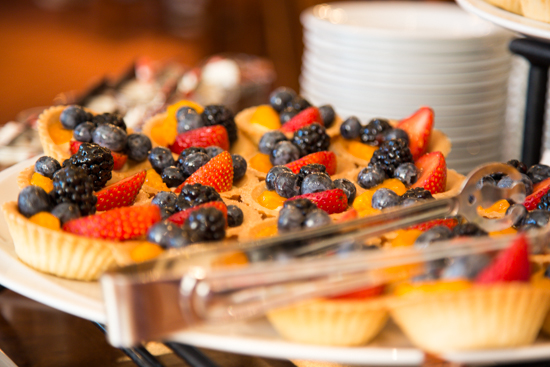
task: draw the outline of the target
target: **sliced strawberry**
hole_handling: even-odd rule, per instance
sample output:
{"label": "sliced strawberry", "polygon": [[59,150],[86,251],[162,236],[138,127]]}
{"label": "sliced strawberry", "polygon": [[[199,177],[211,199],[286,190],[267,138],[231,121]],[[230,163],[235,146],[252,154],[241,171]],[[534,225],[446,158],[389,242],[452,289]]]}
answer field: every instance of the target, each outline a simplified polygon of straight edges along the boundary
{"label": "sliced strawberry", "polygon": [[409,147],[415,161],[427,152],[428,147],[433,127],[434,119],[434,111],[428,107],[422,107],[412,115],[400,121],[396,128],[404,130],[409,135]]}
{"label": "sliced strawberry", "polygon": [[530,211],[535,209],[543,196],[550,190],[550,177],[534,185],[533,189],[533,193],[531,195],[527,196],[523,204],[526,208],[526,209]]}
{"label": "sliced strawberry", "polygon": [[114,163],[113,170],[118,170],[122,169],[127,160],[128,156],[127,155],[111,151],[111,153],[113,157]]}
{"label": "sliced strawberry", "polygon": [[358,213],[356,209],[352,208],[351,209],[344,213],[337,221],[339,223],[354,219],[358,218]]}
{"label": "sliced strawberry", "polygon": [[448,218],[444,219],[437,219],[411,226],[410,229],[414,229],[424,231],[426,231],[436,226],[444,226],[450,229],[452,229],[458,224],[458,220],[455,218]]}
{"label": "sliced strawberry", "polygon": [[415,162],[415,165],[419,171],[419,177],[416,183],[411,186],[411,188],[422,187],[434,194],[445,191],[447,174],[446,162],[444,157],[441,152],[433,152],[424,155]]}
{"label": "sliced strawberry", "polygon": [[217,146],[225,150],[229,150],[229,140],[227,130],[221,125],[215,125],[213,126],[203,127],[186,132],[178,135],[175,141],[169,148],[173,153],[179,154],[184,150],[190,147],[201,147],[205,148],[209,146]]}
{"label": "sliced strawberry", "polygon": [[136,206],[117,208],[97,214],[68,221],[64,224],[63,229],[68,232],[88,237],[115,240],[128,240],[138,238],[146,234],[150,227],[161,220],[160,209],[155,205],[145,205],[143,206]]}
{"label": "sliced strawberry", "polygon": [[146,176],[146,171],[144,170],[132,176],[108,186],[96,193],[97,199],[96,209],[99,211],[104,211],[120,207],[128,206],[133,203],[145,180]]}
{"label": "sliced strawberry", "polygon": [[283,133],[292,132],[299,130],[301,128],[314,123],[318,123],[323,125],[323,121],[318,109],[314,107],[309,107],[299,113],[283,125],[280,129]]}
{"label": "sliced strawberry", "polygon": [[71,140],[70,143],[70,149],[71,155],[76,154],[78,152],[79,148],[82,143],[83,142],[75,141],[76,140]]}
{"label": "sliced strawberry", "polygon": [[206,203],[190,208],[181,211],[174,214],[170,216],[167,220],[176,224],[180,226],[183,226],[185,222],[189,217],[191,213],[201,208],[213,207],[219,210],[223,213],[226,220],[226,227],[227,225],[227,207],[224,202],[218,201],[210,202]]}
{"label": "sliced strawberry", "polygon": [[527,282],[530,278],[530,268],[528,244],[526,236],[522,235],[513,242],[509,247],[498,254],[488,266],[479,273],[476,279],[476,283],[480,283],[489,284],[497,282],[509,282],[516,281]]}
{"label": "sliced strawberry", "polygon": [[300,168],[306,165],[316,163],[324,165],[326,168],[327,174],[332,175],[336,173],[337,165],[337,159],[335,153],[330,151],[322,151],[320,152],[312,153],[290,163],[286,164],[286,167],[290,168],[294,174],[299,174]]}
{"label": "sliced strawberry", "polygon": [[231,190],[233,179],[233,164],[230,152],[224,151],[213,158],[195,172],[183,183],[174,191],[177,193],[181,192],[181,188],[185,185],[199,183],[204,185],[213,187],[219,193]]}
{"label": "sliced strawberry", "polygon": [[343,212],[347,209],[348,205],[348,201],[346,196],[343,190],[336,188],[338,189],[334,189],[321,192],[299,195],[287,200],[293,200],[301,198],[305,198],[310,200],[317,205],[318,208],[323,210],[330,214],[339,213]]}
{"label": "sliced strawberry", "polygon": [[384,292],[385,286],[383,285],[379,285],[377,286],[371,287],[352,292],[338,296],[328,297],[328,299],[333,300],[343,300],[364,299],[371,298],[379,295]]}

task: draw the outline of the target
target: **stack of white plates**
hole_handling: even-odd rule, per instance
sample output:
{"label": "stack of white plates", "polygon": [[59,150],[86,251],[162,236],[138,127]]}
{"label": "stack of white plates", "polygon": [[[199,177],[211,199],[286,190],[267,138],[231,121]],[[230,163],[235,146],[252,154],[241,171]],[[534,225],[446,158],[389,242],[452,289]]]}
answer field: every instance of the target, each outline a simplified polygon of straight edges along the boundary
{"label": "stack of white plates", "polygon": [[506,108],[507,87],[511,64],[511,56],[507,47],[512,34],[461,10],[457,5],[447,3],[371,1],[365,2],[343,2],[319,5],[305,11],[300,18],[304,27],[304,50],[300,82],[302,95],[315,105],[332,104],[338,114],[345,118],[354,114],[364,123],[375,117],[401,119],[411,114],[421,106],[431,106],[435,112],[435,126],[447,134],[453,143],[453,149],[447,160],[450,167],[464,173],[484,162],[500,160]]}

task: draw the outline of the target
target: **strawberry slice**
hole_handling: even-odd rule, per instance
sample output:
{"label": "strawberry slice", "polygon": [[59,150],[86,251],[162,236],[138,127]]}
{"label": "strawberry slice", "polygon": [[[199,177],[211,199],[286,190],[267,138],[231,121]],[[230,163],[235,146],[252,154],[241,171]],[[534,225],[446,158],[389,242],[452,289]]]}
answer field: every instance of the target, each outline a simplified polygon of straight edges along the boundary
{"label": "strawberry slice", "polygon": [[326,297],[331,300],[343,300],[364,299],[371,298],[379,295],[383,293],[386,285],[380,285],[371,287],[352,292],[338,296]]}
{"label": "strawberry slice", "polygon": [[185,185],[199,183],[203,185],[210,186],[214,188],[219,193],[231,190],[232,186],[234,172],[233,169],[233,164],[230,152],[224,151],[213,158],[195,172],[183,183],[174,191],[177,193],[181,192],[181,188]]}
{"label": "strawberry slice", "polygon": [[358,213],[356,209],[352,208],[351,209],[344,213],[336,222],[339,223],[354,219],[358,218]]}
{"label": "strawberry slice", "polygon": [[526,209],[530,211],[535,209],[543,196],[550,190],[550,177],[534,185],[533,189],[533,193],[531,195],[527,196],[523,204],[526,208]]}
{"label": "strawberry slice", "polygon": [[419,177],[416,183],[411,186],[411,188],[422,187],[434,194],[445,191],[447,174],[446,162],[444,157],[441,152],[437,151],[437,152],[428,153],[419,158],[415,163],[415,165],[419,171]]}
{"label": "strawberry slice", "polygon": [[530,267],[528,245],[527,238],[523,235],[513,241],[509,247],[498,254],[488,266],[479,273],[476,279],[476,283],[489,284],[497,282],[510,282],[514,281],[527,282],[530,278]]}
{"label": "strawberry slice", "polygon": [[190,147],[200,147],[205,148],[209,146],[217,146],[225,150],[229,150],[229,140],[227,130],[221,125],[215,125],[213,126],[203,127],[186,132],[178,135],[175,141],[169,148],[173,153],[179,154],[184,150]]}
{"label": "strawberry slice", "polygon": [[317,205],[318,208],[323,210],[330,214],[339,213],[343,212],[347,209],[348,205],[347,197],[343,191],[344,190],[338,189],[334,189],[321,192],[299,195],[287,200],[293,200],[301,198],[305,198],[310,200]]}
{"label": "strawberry slice", "polygon": [[[110,151],[112,156],[113,156],[114,163],[113,168],[113,170],[118,170],[122,169],[127,160],[128,156],[124,154]],[[82,142],[71,140],[70,143],[70,150],[71,154],[75,154],[78,152],[79,148],[82,144]]]}
{"label": "strawberry slice", "polygon": [[396,128],[404,130],[409,135],[409,147],[415,161],[427,152],[428,147],[433,127],[434,119],[434,111],[429,107],[422,107],[410,116],[400,121]]}
{"label": "strawberry slice", "polygon": [[128,206],[133,203],[145,180],[146,176],[146,171],[144,170],[139,173],[108,186],[96,193],[97,199],[96,209],[99,211],[104,211],[120,207]]}
{"label": "strawberry slice", "polygon": [[450,229],[452,229],[458,224],[458,220],[455,218],[448,218],[444,219],[437,219],[418,224],[413,226],[409,227],[409,229],[414,229],[422,231],[426,231],[436,226],[444,226]]}
{"label": "strawberry slice", "polygon": [[327,174],[332,175],[336,173],[337,165],[337,159],[335,153],[330,151],[322,151],[320,152],[312,153],[290,163],[286,164],[286,167],[290,168],[294,174],[298,174],[301,168],[306,165],[316,163],[324,165],[326,168]]}
{"label": "strawberry slice", "polygon": [[298,130],[301,128],[314,123],[318,123],[323,126],[323,121],[318,109],[314,107],[309,107],[299,113],[291,119],[280,128],[280,131],[287,133],[293,132]]}
{"label": "strawberry slice", "polygon": [[63,229],[68,232],[88,237],[115,240],[128,240],[138,238],[146,234],[150,227],[161,220],[160,209],[155,205],[145,205],[143,206],[136,206],[117,208],[97,214],[68,221],[64,224]]}
{"label": "strawberry slice", "polygon": [[190,208],[181,211],[174,214],[170,216],[167,220],[176,224],[180,226],[183,226],[185,222],[189,217],[191,213],[201,208],[213,207],[219,210],[223,213],[226,220],[226,227],[227,225],[227,207],[224,202],[218,201],[210,202],[206,203]]}

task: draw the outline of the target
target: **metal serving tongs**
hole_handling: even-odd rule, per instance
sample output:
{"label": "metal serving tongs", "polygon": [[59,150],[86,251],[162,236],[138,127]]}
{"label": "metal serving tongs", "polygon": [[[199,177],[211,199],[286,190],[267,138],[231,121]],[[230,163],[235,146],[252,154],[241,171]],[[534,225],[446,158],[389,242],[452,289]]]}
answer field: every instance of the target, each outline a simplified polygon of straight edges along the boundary
{"label": "metal serving tongs", "polygon": [[[478,213],[478,206],[486,208],[500,200],[509,199],[521,203],[525,198],[525,189],[519,172],[509,165],[497,163],[483,166],[473,171],[466,179],[459,194],[453,197],[427,201],[413,206],[385,211],[381,214],[337,224],[314,230],[306,230],[269,239],[217,246],[199,246],[190,251],[106,273],[101,280],[106,308],[110,343],[117,346],[132,346],[144,340],[164,338],[174,333],[205,322],[218,322],[258,316],[273,308],[287,305],[310,298],[332,295],[413,276],[424,271],[423,266],[405,267],[401,271],[385,272],[380,269],[485,251],[506,247],[502,240],[470,240],[462,246],[432,246],[426,250],[414,248],[388,251],[358,251],[366,239],[390,231],[446,216],[460,215],[489,232],[510,227],[520,214],[514,211],[499,219],[484,219]],[[499,188],[487,185],[479,188],[478,184],[482,177],[495,172],[501,172],[509,175],[517,183],[510,188]],[[210,265],[222,256],[241,253],[253,264],[244,267],[214,268]],[[337,251],[344,248],[352,251]]]}

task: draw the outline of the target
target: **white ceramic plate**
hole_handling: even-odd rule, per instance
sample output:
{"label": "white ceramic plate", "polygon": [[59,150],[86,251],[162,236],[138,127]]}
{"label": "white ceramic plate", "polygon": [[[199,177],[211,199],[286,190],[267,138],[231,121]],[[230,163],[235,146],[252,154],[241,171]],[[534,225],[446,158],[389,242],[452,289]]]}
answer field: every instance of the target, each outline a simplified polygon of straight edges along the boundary
{"label": "white ceramic plate", "polygon": [[550,39],[550,24],[530,19],[507,11],[494,6],[482,0],[457,0],[457,2],[463,9],[476,15],[497,25],[522,34],[543,39]]}
{"label": "white ceramic plate", "polygon": [[[369,346],[349,348],[308,345],[286,342],[279,337],[264,318],[243,323],[204,327],[172,335],[169,339],[201,347],[236,353],[284,359],[319,360],[339,363],[384,366],[420,366],[424,360],[424,353],[411,345],[400,331],[391,322]],[[31,269],[17,259],[5,220],[1,215],[0,222],[0,283],[18,293],[59,310],[90,320],[104,323],[106,318],[103,308],[100,285],[96,282],[85,282],[65,280],[44,274]],[[550,340],[540,338],[533,346],[504,350],[453,353],[446,356],[451,360],[473,363],[524,361],[545,358],[550,358]],[[20,163],[0,173],[1,204],[7,201],[16,200],[19,190],[16,183],[18,173],[35,162],[36,158]]]}

